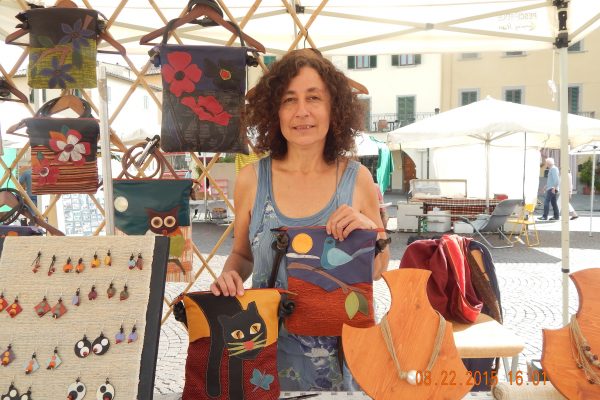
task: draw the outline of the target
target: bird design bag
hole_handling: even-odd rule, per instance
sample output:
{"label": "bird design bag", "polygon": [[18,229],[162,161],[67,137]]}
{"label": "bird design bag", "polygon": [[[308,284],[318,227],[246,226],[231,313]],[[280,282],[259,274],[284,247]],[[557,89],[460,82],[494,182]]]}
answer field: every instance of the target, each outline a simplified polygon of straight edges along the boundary
{"label": "bird design bag", "polygon": [[166,43],[171,25],[167,25],[161,46],[154,49],[154,62],[156,66],[160,65],[163,85],[161,148],[168,152],[193,151],[216,152],[231,152],[248,154],[248,147],[246,143],[246,134],[240,130],[240,118],[246,87],[246,66],[249,59],[247,47],[171,45]]}
{"label": "bird design bag", "polygon": [[176,319],[188,325],[189,343],[185,372],[185,384],[182,400],[201,400],[205,399],[218,400],[277,400],[280,393],[276,360],[277,356],[278,320],[280,302],[285,301],[286,295],[275,289],[251,289],[245,291],[244,296],[215,296],[210,292],[197,292],[181,295],[183,301],[175,305],[174,312]]}
{"label": "bird design bag", "polygon": [[285,227],[280,232],[288,235],[288,247],[286,255],[288,291],[297,295],[294,299],[295,307],[294,312],[286,321],[286,328],[290,333],[313,336],[341,336],[343,323],[358,327],[368,327],[374,325],[373,296],[373,268],[377,230],[355,230],[343,241],[336,240],[326,232],[325,227]]}

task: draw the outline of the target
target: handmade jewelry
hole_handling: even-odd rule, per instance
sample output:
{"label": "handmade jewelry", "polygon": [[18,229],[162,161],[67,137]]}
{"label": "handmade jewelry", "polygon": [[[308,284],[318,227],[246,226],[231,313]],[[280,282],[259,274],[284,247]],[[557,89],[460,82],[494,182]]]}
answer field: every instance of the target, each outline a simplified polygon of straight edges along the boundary
{"label": "handmade jewelry", "polygon": [[91,266],[92,268],[96,268],[100,266],[100,260],[98,259],[97,252],[95,252],[93,258],[92,263],[91,261]]}
{"label": "handmade jewelry", "polygon": [[72,271],[73,269],[72,261],[70,257],[69,256],[64,266],[63,267],[63,271],[66,273],[68,273]]}
{"label": "handmade jewelry", "polygon": [[55,347],[53,354],[48,360],[46,369],[49,370],[53,370],[59,367],[62,363],[62,361],[58,354],[58,347]]}
{"label": "handmade jewelry", "polygon": [[96,399],[99,400],[110,400],[114,399],[115,394],[115,390],[113,385],[111,385],[108,378],[107,377],[105,383],[101,385],[98,389],[96,393]]}
{"label": "handmade jewelry", "polygon": [[141,253],[138,253],[137,260],[136,259],[135,267],[142,271],[143,268],[143,259]]}
{"label": "handmade jewelry", "polygon": [[28,375],[36,371],[40,368],[39,363],[38,363],[36,354],[35,351],[32,355],[31,359],[24,365],[26,375],[27,374]]}
{"label": "handmade jewelry", "polygon": [[64,315],[67,311],[67,309],[64,305],[63,302],[62,297],[60,297],[56,305],[52,307],[51,312],[52,310],[52,318],[57,319]]}
{"label": "handmade jewelry", "polygon": [[128,299],[129,297],[128,287],[126,283],[124,286],[124,289],[120,292],[120,296],[119,297],[121,301]]}
{"label": "handmade jewelry", "polygon": [[80,288],[77,288],[76,292],[72,297],[72,305],[77,306],[81,305],[80,304],[81,299],[80,296]]}
{"label": "handmade jewelry", "polygon": [[75,269],[76,273],[80,273],[84,271],[85,270],[85,266],[82,258],[79,258],[78,263]]}
{"label": "handmade jewelry", "polygon": [[132,253],[128,262],[128,266],[129,270],[131,270],[135,268],[136,263],[134,259],[134,254]]}
{"label": "handmade jewelry", "polygon": [[11,318],[15,318],[17,315],[21,313],[23,309],[22,308],[19,303],[18,296],[16,296],[14,302],[9,306],[6,309]]}
{"label": "handmade jewelry", "polygon": [[31,388],[32,387],[29,387],[26,393],[22,395],[17,399],[22,400],[32,400],[31,393],[32,395]]}
{"label": "handmade jewelry", "polygon": [[20,398],[19,397],[19,393],[17,389],[14,385],[14,381],[13,383],[12,381],[7,392],[3,395],[2,395],[1,399],[6,399],[11,400]]}
{"label": "handmade jewelry", "polygon": [[44,296],[42,301],[35,306],[34,309],[36,313],[39,317],[43,316],[51,310],[51,308],[47,300],[47,296]]}
{"label": "handmade jewelry", "polygon": [[582,369],[590,384],[600,384],[600,377],[593,367],[600,368],[600,360],[598,360],[598,356],[591,351],[591,348],[582,333],[576,315],[572,315],[569,327],[570,339],[572,344],[571,349],[572,354],[578,368]]}
{"label": "handmade jewelry", "polygon": [[53,254],[52,258],[47,274],[49,276],[50,276],[54,273],[56,269],[55,268],[56,256],[54,255]]}
{"label": "handmade jewelry", "polygon": [[112,251],[108,250],[106,256],[104,258],[104,265],[106,266],[110,266],[112,265],[112,261],[111,252]]}
{"label": "handmade jewelry", "polygon": [[115,290],[113,282],[111,282],[108,289],[107,290],[107,294],[109,299],[113,297],[116,293],[116,288]]}
{"label": "handmade jewelry", "polygon": [[110,342],[108,338],[104,336],[102,332],[101,332],[99,337],[95,339],[93,343],[92,344],[92,351],[97,355],[103,355],[109,350],[110,346]]}
{"label": "handmade jewelry", "polygon": [[116,334],[115,335],[115,343],[118,344],[124,341],[125,339],[124,328],[122,323],[119,330],[120,331]]}
{"label": "handmade jewelry", "polygon": [[86,335],[84,334],[83,338],[77,342],[76,343],[74,347],[74,351],[76,356],[80,358],[84,358],[86,357],[90,354],[91,346],[92,346],[88,339]]}
{"label": "handmade jewelry", "polygon": [[84,398],[86,394],[86,385],[81,382],[79,376],[74,383],[71,383],[67,389],[67,400],[80,400]]}
{"label": "handmade jewelry", "polygon": [[42,251],[38,251],[37,256],[34,260],[32,264],[32,271],[36,274],[41,267],[41,266],[40,262],[42,253],[40,252]]}
{"label": "handmade jewelry", "polygon": [[6,350],[2,353],[0,357],[1,363],[4,366],[8,366],[16,357],[12,349],[12,344],[9,344]]}
{"label": "handmade jewelry", "polygon": [[138,338],[137,329],[135,323],[134,325],[131,332],[128,336],[128,343],[130,343],[135,342]]}
{"label": "handmade jewelry", "polygon": [[8,306],[8,302],[7,301],[4,297],[4,292],[1,292],[0,295],[0,312],[1,312]]}
{"label": "handmade jewelry", "polygon": [[95,290],[95,285],[92,285],[92,287],[89,293],[88,294],[88,298],[91,302],[92,301],[96,299],[98,295],[96,289]]}
{"label": "handmade jewelry", "polygon": [[[387,316],[384,316],[380,324],[383,337],[400,379],[405,380],[412,385],[416,385],[418,375],[417,370],[407,370],[409,371],[402,370],[400,363],[396,354],[392,335]],[[433,349],[428,364],[423,371],[431,371],[437,360],[445,332],[445,325],[446,321],[440,313],[436,311],[439,317],[438,329],[435,338]]]}

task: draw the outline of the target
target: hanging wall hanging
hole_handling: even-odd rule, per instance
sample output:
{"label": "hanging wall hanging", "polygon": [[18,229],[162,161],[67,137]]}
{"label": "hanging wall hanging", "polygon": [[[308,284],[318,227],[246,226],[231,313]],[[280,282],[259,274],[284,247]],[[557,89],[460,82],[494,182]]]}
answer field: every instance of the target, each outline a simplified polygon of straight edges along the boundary
{"label": "hanging wall hanging", "polygon": [[319,336],[340,336],[344,322],[352,326],[365,327],[374,325],[373,297],[373,268],[377,230],[354,230],[344,241],[338,241],[326,233],[325,227],[286,227],[275,233],[287,235],[289,243],[286,254],[288,291],[299,294],[295,299],[296,310],[286,321],[286,327],[289,332],[302,335]]}
{"label": "hanging wall hanging", "polygon": [[[34,88],[93,88],[97,86],[96,67],[97,41],[103,39],[110,43],[121,54],[125,55],[125,49],[112,38],[105,30],[106,18],[96,10],[77,8],[71,1],[60,1],[56,7],[43,8],[38,6],[20,13],[16,17],[22,22],[16,26],[20,29],[6,37],[6,44],[20,44],[29,46],[28,85]],[[29,44],[17,43],[13,41],[29,33]]]}

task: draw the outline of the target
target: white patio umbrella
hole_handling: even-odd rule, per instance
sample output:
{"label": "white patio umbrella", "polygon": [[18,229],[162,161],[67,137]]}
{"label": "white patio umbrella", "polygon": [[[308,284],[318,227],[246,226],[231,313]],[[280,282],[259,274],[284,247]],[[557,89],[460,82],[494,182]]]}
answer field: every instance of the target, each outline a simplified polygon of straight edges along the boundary
{"label": "white patio umbrella", "polygon": [[589,236],[592,237],[593,211],[594,202],[595,184],[595,178],[596,154],[600,147],[600,142],[593,142],[583,145],[579,146],[573,149],[570,154],[575,155],[592,155],[592,171],[591,184],[590,207],[590,217]]}

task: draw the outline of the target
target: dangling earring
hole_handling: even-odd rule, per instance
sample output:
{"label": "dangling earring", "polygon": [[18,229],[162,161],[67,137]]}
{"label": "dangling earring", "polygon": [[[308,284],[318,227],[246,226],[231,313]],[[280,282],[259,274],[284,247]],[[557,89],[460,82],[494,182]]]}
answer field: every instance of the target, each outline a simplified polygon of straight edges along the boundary
{"label": "dangling earring", "polygon": [[41,317],[51,310],[51,308],[47,300],[47,296],[44,296],[42,301],[35,306],[35,311],[38,316]]}
{"label": "dangling earring", "polygon": [[80,298],[80,288],[77,288],[76,292],[72,297],[72,305],[77,306],[81,305],[80,304],[81,299]]}
{"label": "dangling earring", "polygon": [[36,274],[41,267],[41,266],[40,262],[42,253],[40,252],[42,251],[38,251],[37,256],[34,260],[32,264],[32,271]]}
{"label": "dangling earring", "polygon": [[80,273],[84,271],[85,270],[85,266],[82,258],[79,258],[78,263],[76,267],[76,273]]}
{"label": "dangling earring", "polygon": [[123,324],[121,324],[119,331],[116,335],[115,333],[115,343],[118,344],[124,341],[125,340],[124,329]]}
{"label": "dangling earring", "polygon": [[25,394],[21,395],[19,398],[19,400],[32,400],[31,393],[31,386],[30,386]]}
{"label": "dangling earring", "polygon": [[129,297],[128,287],[126,283],[125,282],[124,288],[120,293],[120,300],[122,301],[128,299]]}
{"label": "dangling earring", "polygon": [[95,339],[93,343],[92,344],[92,351],[97,355],[103,355],[109,350],[110,346],[110,342],[108,338],[104,336],[102,332],[101,332],[99,337]]}
{"label": "dangling earring", "polygon": [[47,274],[49,276],[50,276],[54,273],[56,269],[55,268],[56,256],[54,255],[53,254],[52,258]]}
{"label": "dangling earring", "polygon": [[59,367],[62,363],[62,361],[58,354],[58,347],[55,347],[53,354],[48,360],[46,369],[49,370],[53,370]]}
{"label": "dangling earring", "polygon": [[114,399],[115,395],[115,389],[110,383],[108,378],[107,377],[105,383],[101,385],[98,389],[96,393],[96,399],[99,400]]}
{"label": "dangling earring", "polygon": [[143,259],[141,253],[138,253],[137,262],[136,260],[135,267],[141,270],[143,269]]}
{"label": "dangling earring", "polygon": [[63,267],[63,271],[66,273],[72,272],[73,268],[71,257],[68,257],[68,258],[65,265]]}
{"label": "dangling earring", "polygon": [[74,351],[77,357],[81,358],[85,358],[86,357],[90,354],[91,348],[91,344],[87,338],[88,337],[84,334],[83,338],[77,342],[76,343],[74,347]]}
{"label": "dangling earring", "polygon": [[55,319],[59,318],[67,312],[67,308],[64,306],[63,302],[62,297],[60,297],[56,305],[51,309],[52,313],[52,317]]}
{"label": "dangling earring", "polygon": [[107,294],[109,299],[113,297],[116,293],[116,288],[115,290],[114,285],[112,281],[111,282],[108,289],[107,290]]}
{"label": "dangling earring", "polygon": [[0,398],[5,399],[11,400],[15,399],[15,400],[19,398],[19,393],[17,389],[14,385],[14,382],[11,382],[7,393],[1,396],[3,397]]}
{"label": "dangling earring", "polygon": [[1,355],[1,363],[3,366],[7,366],[15,359],[15,355],[13,351],[12,350],[12,344],[9,344],[7,348]]}
{"label": "dangling earring", "polygon": [[36,354],[35,351],[32,355],[31,359],[25,364],[25,373],[28,375],[32,373],[33,373],[39,369],[39,363],[38,363]]}
{"label": "dangling earring", "polygon": [[107,252],[106,256],[104,258],[104,265],[107,266],[107,267],[112,265],[112,260],[110,248]]}
{"label": "dangling earring", "polygon": [[135,268],[136,263],[134,259],[134,254],[132,253],[128,262],[128,266],[129,270],[131,270]]}
{"label": "dangling earring", "polygon": [[97,252],[95,252],[93,258],[92,263],[91,261],[91,266],[92,268],[96,268],[100,266],[100,260],[98,259]]}
{"label": "dangling earring", "polygon": [[79,400],[84,398],[86,394],[86,385],[81,382],[79,376],[74,383],[70,384],[67,390],[67,399],[70,400]]}
{"label": "dangling earring", "polygon": [[130,343],[135,342],[138,338],[137,329],[135,324],[134,324],[131,332],[128,336],[128,343]]}
{"label": "dangling earring", "polygon": [[89,293],[88,294],[88,298],[91,302],[92,301],[96,299],[98,295],[96,289],[95,290],[95,285],[92,285],[92,287]]}
{"label": "dangling earring", "polygon": [[8,303],[4,296],[4,292],[2,291],[0,294],[0,312],[2,312],[8,305]]}
{"label": "dangling earring", "polygon": [[18,296],[16,296],[14,302],[9,306],[6,309],[11,318],[15,318],[22,310],[22,308],[19,303]]}

